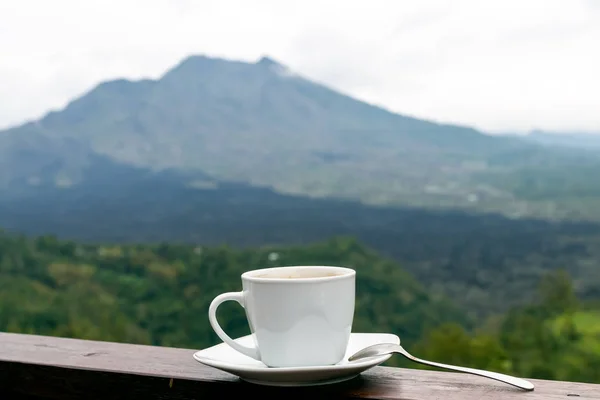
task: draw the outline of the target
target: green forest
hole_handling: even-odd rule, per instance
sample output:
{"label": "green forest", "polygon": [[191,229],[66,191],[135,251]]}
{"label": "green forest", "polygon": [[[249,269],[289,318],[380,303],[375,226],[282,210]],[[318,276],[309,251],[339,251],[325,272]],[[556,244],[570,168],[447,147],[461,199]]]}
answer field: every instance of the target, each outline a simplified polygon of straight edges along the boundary
{"label": "green forest", "polygon": [[[437,361],[504,372],[524,377],[600,383],[600,302],[577,299],[569,273],[557,268],[546,271],[540,278],[535,295],[530,303],[513,306],[505,312],[474,320],[466,309],[445,294],[428,290],[398,262],[384,256],[352,237],[340,236],[314,243],[292,246],[277,245],[248,248],[236,248],[224,245],[203,246],[171,243],[143,244],[97,244],[60,240],[53,236],[28,237],[0,232],[0,330],[4,331],[199,349],[219,343],[206,318],[209,302],[220,292],[241,290],[240,274],[246,270],[279,265],[319,264],[349,266],[357,270],[357,293],[354,332],[390,332],[399,335],[404,346],[416,356]],[[249,330],[242,309],[234,304],[224,304],[220,309],[220,319],[225,330],[236,336],[248,334]],[[386,365],[423,368],[394,356]]]}

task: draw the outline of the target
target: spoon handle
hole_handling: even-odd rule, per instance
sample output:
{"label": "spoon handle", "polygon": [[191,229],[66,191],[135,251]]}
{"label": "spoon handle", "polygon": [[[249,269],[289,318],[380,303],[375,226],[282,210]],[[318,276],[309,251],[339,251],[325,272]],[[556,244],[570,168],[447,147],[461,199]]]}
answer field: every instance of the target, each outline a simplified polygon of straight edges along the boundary
{"label": "spoon handle", "polygon": [[413,361],[426,365],[472,374],[497,380],[530,391],[534,389],[534,385],[528,381],[523,379],[499,373],[477,369],[457,366],[423,360],[413,356],[407,352],[404,348],[400,348],[404,351],[397,351]]}

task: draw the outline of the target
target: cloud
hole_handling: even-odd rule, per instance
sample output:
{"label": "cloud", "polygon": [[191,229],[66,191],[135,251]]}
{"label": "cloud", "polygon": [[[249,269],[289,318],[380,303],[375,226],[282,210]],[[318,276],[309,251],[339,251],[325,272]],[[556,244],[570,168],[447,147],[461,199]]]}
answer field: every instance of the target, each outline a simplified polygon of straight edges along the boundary
{"label": "cloud", "polygon": [[157,77],[191,53],[254,61],[265,53],[288,65],[292,70],[349,94],[398,112],[434,120],[467,124],[489,131],[544,129],[600,130],[597,95],[600,91],[600,53],[594,50],[600,41],[600,12],[594,0],[488,0],[361,1],[207,0],[198,1],[186,0],[8,0],[0,3],[0,125],[7,126],[40,116],[50,109],[57,109],[101,81],[119,77],[132,78]]}

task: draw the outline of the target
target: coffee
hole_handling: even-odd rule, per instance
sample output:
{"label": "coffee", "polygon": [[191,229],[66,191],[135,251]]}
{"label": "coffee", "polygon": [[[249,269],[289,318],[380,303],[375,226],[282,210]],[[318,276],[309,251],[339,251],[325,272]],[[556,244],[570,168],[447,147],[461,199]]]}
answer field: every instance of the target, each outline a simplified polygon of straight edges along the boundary
{"label": "coffee", "polygon": [[329,270],[325,269],[321,269],[317,267],[308,267],[310,268],[297,269],[290,271],[283,271],[279,270],[256,274],[251,276],[258,278],[267,279],[304,279],[325,278],[329,277],[342,276],[346,274],[339,272],[333,272]]}

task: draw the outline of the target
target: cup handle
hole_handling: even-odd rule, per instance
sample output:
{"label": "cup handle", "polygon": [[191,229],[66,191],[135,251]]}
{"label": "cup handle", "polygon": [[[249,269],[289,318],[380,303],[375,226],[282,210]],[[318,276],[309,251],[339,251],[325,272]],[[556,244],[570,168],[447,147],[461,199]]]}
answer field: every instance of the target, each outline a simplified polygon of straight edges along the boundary
{"label": "cup handle", "polygon": [[250,347],[242,345],[234,341],[220,326],[216,317],[216,312],[219,305],[226,301],[235,301],[243,307],[244,307],[243,292],[229,292],[221,294],[214,298],[209,307],[209,321],[213,329],[222,341],[234,349],[243,354],[259,361],[260,361],[260,355],[258,349],[255,347]]}

